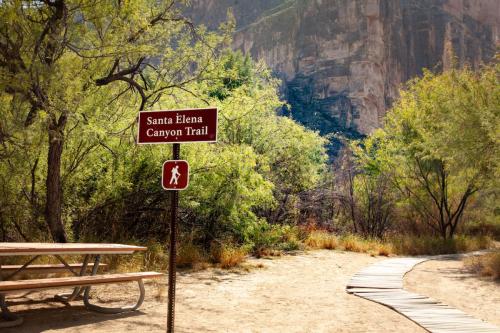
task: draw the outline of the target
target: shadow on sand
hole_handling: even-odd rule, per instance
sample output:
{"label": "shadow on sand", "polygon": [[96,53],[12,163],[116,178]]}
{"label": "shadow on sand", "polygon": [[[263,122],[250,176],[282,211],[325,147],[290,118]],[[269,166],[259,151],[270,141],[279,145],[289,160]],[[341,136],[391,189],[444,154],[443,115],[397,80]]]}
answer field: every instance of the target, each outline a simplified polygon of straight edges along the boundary
{"label": "shadow on sand", "polygon": [[[2,329],[2,333],[35,333],[58,329],[71,328],[75,332],[85,332],[84,328],[79,329],[79,327],[92,324],[101,323],[122,318],[128,318],[146,315],[141,310],[119,314],[102,314],[89,311],[82,305],[65,305],[59,302],[54,302],[50,299],[41,300],[19,299],[8,300],[9,308],[17,315],[23,317],[24,323],[20,326],[7,329]],[[17,305],[25,307],[28,305],[29,309],[16,310]],[[31,308],[41,304],[45,305],[43,307]]]}

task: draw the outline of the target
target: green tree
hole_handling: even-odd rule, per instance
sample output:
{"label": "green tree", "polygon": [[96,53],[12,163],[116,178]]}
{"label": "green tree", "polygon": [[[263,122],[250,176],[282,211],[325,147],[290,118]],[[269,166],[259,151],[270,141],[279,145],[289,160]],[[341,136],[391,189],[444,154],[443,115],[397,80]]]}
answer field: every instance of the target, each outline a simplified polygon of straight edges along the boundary
{"label": "green tree", "polygon": [[499,67],[497,63],[483,68],[478,74],[467,68],[460,70],[455,69],[439,74],[425,72],[423,77],[410,82],[407,90],[401,92],[401,98],[387,115],[385,129],[373,134],[367,141],[378,140],[379,150],[375,159],[394,175],[393,179],[402,196],[425,222],[444,238],[452,238],[463,217],[470,199],[479,191],[498,186],[499,156],[499,126],[500,104]]}
{"label": "green tree", "polygon": [[[45,168],[45,203],[41,209],[32,181],[30,200],[34,211],[38,214],[42,211],[53,239],[64,243],[67,239],[63,219],[63,191],[65,176],[60,174],[64,163],[69,163],[66,172],[74,172],[88,153],[103,143],[100,135],[82,137],[79,143],[71,148],[72,158],[66,161],[63,153],[69,136],[80,132],[75,129],[93,122],[98,113],[108,114],[110,119],[118,115],[110,109],[127,107],[142,110],[157,104],[162,95],[171,93],[173,88],[185,89],[189,82],[207,80],[213,64],[214,51],[224,42],[226,37],[206,32],[204,28],[195,26],[181,14],[179,6],[183,1],[168,0],[160,1],[139,0],[135,1],[56,0],[32,1],[8,0],[0,2],[0,93],[9,106],[2,108],[1,140],[7,160],[1,167],[4,176],[13,165],[12,152],[19,151],[19,134],[27,140],[39,139],[38,131],[45,131],[47,152],[39,154],[35,161],[30,161],[31,179],[35,179],[39,168]],[[134,126],[133,121],[121,133]],[[47,163],[40,163],[43,157]],[[23,163],[14,166],[21,167]]]}
{"label": "green tree", "polygon": [[230,96],[231,92],[242,85],[247,85],[255,82],[254,73],[254,67],[251,59],[249,55],[245,55],[245,57],[241,51],[233,51],[227,50],[223,55],[221,61],[223,65],[221,69],[221,79],[213,86],[209,92],[209,97],[215,97],[221,101]]}
{"label": "green tree", "polygon": [[222,110],[220,127],[222,130],[221,141],[231,144],[251,146],[254,151],[259,154],[259,171],[270,181],[275,185],[274,190],[275,197],[279,203],[275,210],[267,214],[269,222],[278,222],[285,213],[285,208],[289,200],[306,190],[313,188],[320,179],[325,167],[326,157],[325,148],[326,140],[316,132],[306,129],[288,117],[278,116],[278,110],[285,104],[278,98],[279,81],[273,77],[263,62],[255,63],[249,68],[250,63],[237,54],[230,59],[241,59],[233,69],[240,73],[238,82],[246,82],[240,86],[233,85],[224,98],[218,102]]}
{"label": "green tree", "polygon": [[343,208],[343,214],[353,222],[353,231],[367,237],[375,237],[382,238],[389,229],[393,218],[395,202],[394,191],[390,182],[390,175],[377,158],[379,146],[379,139],[374,135],[361,142],[356,140],[350,142],[344,141],[345,146],[342,150],[336,165],[336,185],[340,203]]}
{"label": "green tree", "polygon": [[[250,241],[248,234],[266,222],[275,222],[280,215],[284,215],[286,199],[308,189],[313,188],[319,180],[324,169],[326,160],[325,147],[326,141],[315,132],[307,129],[290,119],[278,115],[278,110],[283,104],[278,95],[279,81],[273,77],[263,62],[255,63],[237,52],[233,53],[228,51],[221,56],[219,64],[221,72],[219,84],[200,82],[192,91],[202,92],[210,97],[190,101],[190,106],[205,102],[219,107],[219,140],[216,146],[191,145],[184,149],[190,161],[193,161],[193,170],[199,169],[204,171],[193,175],[191,186],[186,192],[185,201],[196,213],[191,223],[200,225],[208,238],[204,241],[206,245],[214,238],[229,237],[241,242]],[[224,87],[224,97],[213,93],[215,87]],[[168,107],[180,107],[185,105],[171,104]],[[187,97],[179,97],[175,99],[185,101]],[[239,84],[226,85],[229,82],[239,82]],[[228,62],[232,64],[227,72]]]}
{"label": "green tree", "polygon": [[[315,186],[323,169],[326,158],[324,147],[325,140],[316,133],[306,129],[288,118],[278,116],[277,109],[284,104],[277,96],[279,81],[273,78],[263,63],[249,62],[249,79],[236,86],[226,88],[224,78],[237,76],[240,70],[225,72],[229,51],[214,59],[218,81],[196,81],[186,85],[185,90],[177,90],[159,100],[159,108],[173,109],[211,105],[219,107],[219,134],[217,144],[203,144],[182,145],[181,158],[189,160],[191,168],[190,186],[181,197],[181,226],[184,235],[189,235],[190,240],[209,247],[214,240],[252,244],[259,232],[269,230],[267,222],[273,220],[275,211],[280,209],[284,191],[294,194]],[[155,238],[161,240],[165,237],[164,217],[166,194],[159,185],[161,162],[171,156],[170,145],[138,146],[120,137],[112,137],[104,142],[109,149],[100,147],[91,153],[91,158],[80,170],[82,176],[71,180],[75,191],[75,201],[79,200],[76,225],[79,235],[90,238],[97,236],[102,239],[116,240],[122,238],[148,239]],[[120,128],[136,117],[136,112],[132,110],[116,123],[100,121],[101,127]],[[212,94],[214,87],[225,87],[225,98]],[[102,170],[95,174],[94,169]]]}

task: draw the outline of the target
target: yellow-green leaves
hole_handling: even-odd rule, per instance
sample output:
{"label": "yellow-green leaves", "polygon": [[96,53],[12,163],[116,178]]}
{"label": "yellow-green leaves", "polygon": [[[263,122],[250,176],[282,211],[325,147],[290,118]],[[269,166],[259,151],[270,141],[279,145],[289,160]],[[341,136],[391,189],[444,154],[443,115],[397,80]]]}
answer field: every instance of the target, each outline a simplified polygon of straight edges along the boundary
{"label": "yellow-green leaves", "polygon": [[[440,74],[434,74],[425,70],[423,77],[410,81],[406,90],[401,92],[401,97],[387,115],[384,129],[373,133],[357,150],[358,159],[365,169],[377,169],[390,175],[395,189],[400,192],[400,203],[407,204],[408,211],[419,217],[421,222],[429,225],[444,237],[452,237],[459,222],[463,217],[467,204],[477,192],[482,192],[485,196],[495,192],[498,187],[499,163],[500,90],[499,85],[499,64],[493,64],[474,71],[467,67],[463,69],[453,69]],[[488,207],[492,212],[494,207]]]}

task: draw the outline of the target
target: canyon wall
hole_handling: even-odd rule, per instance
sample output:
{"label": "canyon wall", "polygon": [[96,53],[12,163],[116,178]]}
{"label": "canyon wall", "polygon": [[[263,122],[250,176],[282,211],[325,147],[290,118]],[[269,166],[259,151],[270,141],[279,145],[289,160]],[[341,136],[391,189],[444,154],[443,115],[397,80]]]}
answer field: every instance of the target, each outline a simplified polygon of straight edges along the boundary
{"label": "canyon wall", "polygon": [[254,59],[263,59],[284,82],[283,91],[285,98],[292,107],[291,116],[323,134],[334,132],[342,132],[352,136],[369,133],[380,125],[384,114],[397,96],[402,83],[422,73],[423,67],[438,71],[451,64],[450,50],[454,53],[459,65],[469,64],[475,67],[492,59],[496,51],[500,21],[500,0],[192,0],[192,6],[187,13],[196,21],[213,28],[226,19],[226,12],[230,7],[237,22],[237,30],[234,37],[233,47],[251,54]]}

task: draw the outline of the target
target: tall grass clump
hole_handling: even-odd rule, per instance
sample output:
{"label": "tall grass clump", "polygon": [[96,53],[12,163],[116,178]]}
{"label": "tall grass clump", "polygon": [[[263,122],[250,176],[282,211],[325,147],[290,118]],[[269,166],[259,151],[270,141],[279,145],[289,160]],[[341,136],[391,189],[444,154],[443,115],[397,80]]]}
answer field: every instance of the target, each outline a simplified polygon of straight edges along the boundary
{"label": "tall grass clump", "polygon": [[359,236],[351,234],[349,234],[341,238],[341,245],[343,249],[347,251],[358,252],[367,252],[368,248],[367,244],[367,240],[364,239]]}
{"label": "tall grass clump", "polygon": [[375,239],[368,239],[352,234],[348,234],[341,237],[323,230],[313,230],[308,235],[304,242],[309,247],[315,249],[327,249],[332,250],[336,249],[354,252],[369,253],[373,255],[388,256],[393,253],[392,245]]}
{"label": "tall grass clump", "polygon": [[316,249],[327,249],[332,250],[337,248],[339,243],[337,236],[328,232],[319,230],[315,230],[310,233],[305,240],[305,244],[310,247]]}
{"label": "tall grass clump", "polygon": [[352,234],[347,234],[340,239],[340,247],[347,251],[366,253],[373,255],[388,256],[393,254],[393,249],[391,244],[382,241],[378,239],[364,238],[360,236]]}
{"label": "tall grass clump", "polygon": [[484,276],[490,277],[495,280],[500,280],[500,251],[495,252],[479,256],[475,256],[471,257],[465,259],[464,263],[467,268],[477,274]]}
{"label": "tall grass clump", "polygon": [[184,267],[188,268],[192,268],[203,263],[207,261],[206,255],[202,249],[190,242],[181,243],[177,254],[177,267],[183,268]]}
{"label": "tall grass clump", "polygon": [[143,269],[159,271],[167,269],[168,257],[168,253],[165,249],[165,246],[158,242],[151,242],[146,245],[147,249],[143,256]]}
{"label": "tall grass clump", "polygon": [[244,261],[248,251],[246,248],[223,244],[213,243],[210,250],[210,255],[213,262],[217,264],[222,268],[226,269],[236,267]]}
{"label": "tall grass clump", "polygon": [[376,254],[380,256],[388,256],[394,253],[394,250],[392,244],[379,242],[376,248]]}
{"label": "tall grass clump", "polygon": [[480,236],[470,237],[472,236],[459,235],[452,239],[443,239],[439,237],[427,236],[408,236],[394,237],[390,238],[390,242],[392,245],[396,254],[403,255],[433,255],[459,253],[475,251],[482,249],[485,249],[491,246],[491,239],[486,236]]}

